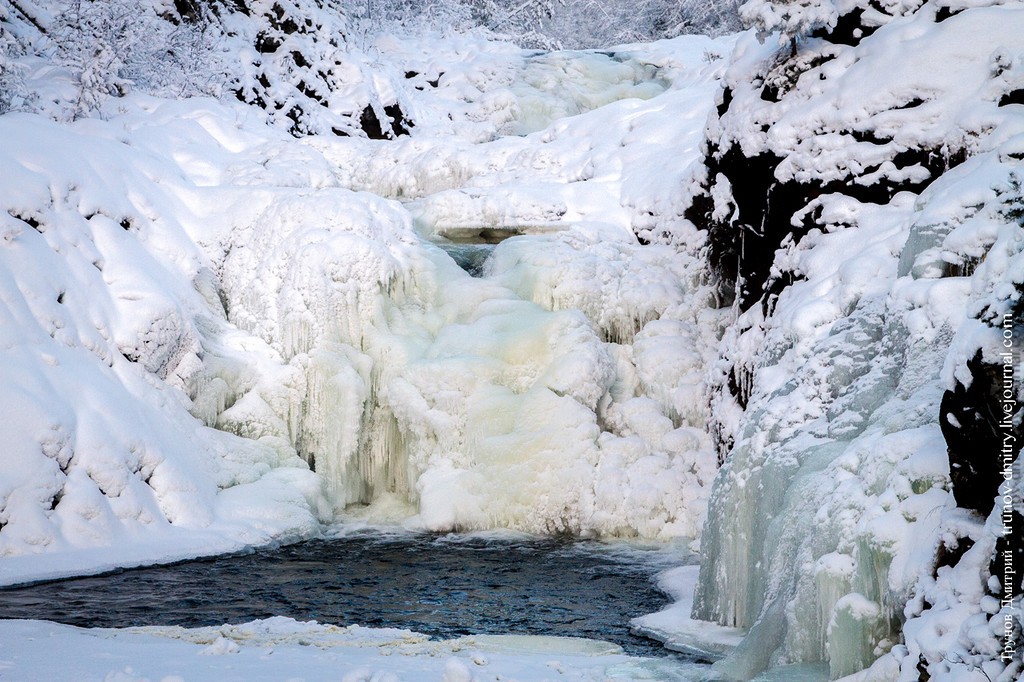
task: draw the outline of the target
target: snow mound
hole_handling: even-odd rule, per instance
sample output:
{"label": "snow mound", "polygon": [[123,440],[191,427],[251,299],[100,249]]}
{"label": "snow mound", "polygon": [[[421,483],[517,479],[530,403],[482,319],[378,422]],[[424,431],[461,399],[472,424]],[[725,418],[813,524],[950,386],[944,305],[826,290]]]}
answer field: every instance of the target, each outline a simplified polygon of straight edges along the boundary
{"label": "snow mound", "polygon": [[[71,129],[28,115],[8,115],[0,119],[6,143],[0,158],[7,179],[2,190],[4,331],[4,464],[1,548],[4,556],[68,552],[106,546],[115,558],[121,546],[133,558],[132,543],[148,545],[163,537],[170,555],[220,551],[267,540],[270,536],[307,534],[317,527],[318,487],[307,470],[282,477],[271,470],[303,465],[294,455],[202,426],[189,412],[190,401],[185,391],[207,351],[203,346],[227,326],[192,284],[209,276],[211,264],[185,231],[196,217],[190,206],[192,187],[173,166],[131,148],[108,126],[88,122]],[[5,562],[5,581],[18,578],[17,562]],[[86,552],[82,560],[91,566],[99,557]],[[187,531],[211,531],[190,539]]]}

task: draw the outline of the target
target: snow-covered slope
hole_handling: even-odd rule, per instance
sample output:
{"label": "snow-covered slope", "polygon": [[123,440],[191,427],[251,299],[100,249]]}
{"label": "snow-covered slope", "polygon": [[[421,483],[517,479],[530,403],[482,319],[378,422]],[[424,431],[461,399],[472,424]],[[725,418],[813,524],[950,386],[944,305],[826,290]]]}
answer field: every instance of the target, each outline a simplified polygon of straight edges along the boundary
{"label": "snow-covered slope", "polygon": [[[5,179],[0,195],[3,242],[3,412],[2,555],[5,580],[19,575],[21,563],[10,557],[41,552],[56,556],[43,565],[46,574],[148,559],[155,553],[169,556],[224,550],[286,534],[306,534],[316,527],[321,495],[315,478],[293,454],[205,427],[188,412],[195,407],[184,392],[197,368],[216,355],[232,356],[215,345],[232,332],[214,307],[218,302],[212,263],[188,234],[202,224],[212,204],[197,194],[185,167],[143,151],[148,136],[90,120],[71,128],[29,115],[11,114],[0,118],[4,144],[0,157]],[[212,144],[201,108],[190,106],[187,115],[161,129],[161,135],[188,134],[195,144]],[[251,348],[252,360],[238,360],[253,373],[264,348]],[[185,529],[211,531],[192,537]],[[107,546],[105,554],[86,551]]]}

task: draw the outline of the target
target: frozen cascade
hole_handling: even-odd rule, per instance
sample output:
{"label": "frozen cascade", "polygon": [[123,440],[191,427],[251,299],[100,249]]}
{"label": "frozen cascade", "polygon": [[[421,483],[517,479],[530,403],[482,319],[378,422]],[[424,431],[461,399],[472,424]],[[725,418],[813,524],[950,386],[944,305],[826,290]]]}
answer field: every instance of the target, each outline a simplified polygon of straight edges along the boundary
{"label": "frozen cascade", "polygon": [[[640,249],[615,183],[573,183],[596,172],[569,128],[559,144],[539,147],[530,138],[500,138],[484,146],[435,142],[429,137],[378,144],[310,142],[335,164],[338,181],[376,194],[339,189],[261,190],[247,200],[245,220],[232,227],[219,273],[229,320],[276,350],[276,368],[260,372],[278,381],[257,381],[213,373],[192,401],[204,410],[225,404],[216,424],[302,456],[325,481],[336,512],[382,520],[413,519],[412,523],[433,529],[511,527],[523,530],[656,537],[696,536],[703,521],[708,488],[717,469],[704,411],[705,372],[725,314],[708,308],[696,231],[678,244],[651,244]],[[582,97],[567,112],[545,111],[542,118],[577,113],[629,95],[654,96],[666,88],[643,59],[555,54],[548,60],[527,59],[530,71],[546,75],[512,93],[508,112],[519,121],[538,96],[556,103]],[[472,279],[434,243],[498,242],[485,262],[471,262]],[[453,90],[479,114],[504,127],[497,94],[480,98]],[[607,148],[658,145],[657,140],[633,134],[627,120]],[[707,87],[687,95],[701,113],[712,104]],[[666,191],[688,172],[689,158],[664,178]],[[409,185],[389,193],[409,203],[380,198],[396,178]],[[579,91],[555,86],[565,79],[582,79]],[[660,105],[651,109],[675,126],[678,119]],[[616,112],[593,111],[596,120],[619,120]],[[456,173],[438,158],[472,166]],[[689,136],[700,135],[698,122],[683,122]],[[632,110],[641,99],[616,102]],[[610,169],[621,163],[609,154]]]}
{"label": "frozen cascade", "polygon": [[[609,55],[570,52],[542,59],[502,45],[473,54],[434,90],[408,92],[402,108],[417,116],[417,139],[383,141],[325,137],[296,141],[247,117],[244,104],[128,96],[106,117],[69,125],[37,121],[30,113],[2,118],[20,141],[0,156],[14,175],[3,199],[4,275],[12,273],[47,347],[22,383],[39,387],[39,416],[53,387],[38,379],[58,363],[95,369],[110,400],[67,412],[60,428],[34,414],[12,450],[32,498],[4,500],[8,511],[34,513],[6,520],[0,551],[25,554],[107,546],[138,530],[122,553],[81,560],[84,567],[218,551],[304,536],[336,515],[356,515],[432,529],[510,528],[539,532],[672,538],[698,536],[716,466],[703,403],[704,373],[724,316],[708,310],[696,229],[671,237],[638,236],[637,222],[684,224],[677,188],[690,180],[721,60],[708,58],[709,38],[691,38]],[[473,279],[432,243],[442,236],[503,241]],[[134,401],[144,405],[142,436],[167,447],[150,447],[131,440],[132,423],[111,421]],[[643,169],[668,136],[680,145],[653,178],[622,171]],[[41,262],[40,252],[55,263],[52,282],[22,263]],[[79,533],[85,519],[104,514],[101,532]],[[507,62],[510,79],[495,78],[492,67]],[[537,76],[529,86],[515,81],[524,69]],[[434,57],[435,40],[412,60]],[[52,197],[52,187],[76,188]]]}
{"label": "frozen cascade", "polygon": [[[936,569],[936,548],[961,532],[950,485],[946,443],[935,419],[947,384],[942,374],[974,355],[958,348],[955,329],[961,324],[969,297],[1013,290],[991,282],[1007,275],[1005,250],[1019,247],[1019,230],[1013,224],[990,229],[1005,209],[999,195],[1013,169],[995,154],[984,157],[984,174],[967,164],[946,174],[914,201],[899,197],[885,207],[857,206],[856,228],[810,235],[787,255],[787,265],[806,277],[784,289],[767,320],[758,304],[738,319],[723,343],[730,351],[719,366],[723,383],[733,367],[743,367],[749,378],[746,410],[722,403],[716,411],[717,427],[735,444],[713,487],[702,543],[703,560],[694,603],[693,617],[750,630],[735,652],[716,665],[727,676],[749,680],[767,668],[806,662],[826,661],[833,680],[861,671],[891,651],[883,666],[906,654],[904,620],[913,613],[911,596],[944,568]],[[960,262],[978,251],[988,256],[971,275],[941,265]],[[840,198],[835,205],[848,212],[852,204]],[[944,216],[951,227],[936,231]],[[949,358],[945,370],[936,358]]]}
{"label": "frozen cascade", "polygon": [[[238,376],[211,377],[193,400],[205,410],[224,404],[217,425],[298,453],[323,477],[337,511],[391,520],[415,515],[419,525],[434,529],[508,527],[531,531],[653,536],[694,535],[701,524],[706,488],[714,474],[710,442],[704,430],[702,353],[716,333],[717,318],[699,316],[701,288],[665,287],[666,281],[693,281],[670,247],[653,247],[635,264],[624,244],[590,242],[572,234],[510,238],[498,245],[485,279],[469,277],[445,253],[416,234],[408,213],[397,202],[331,189],[303,195],[301,211],[287,200],[269,202],[253,225],[241,229],[221,268],[230,321],[265,340],[278,354],[278,381],[240,387]],[[562,261],[554,265],[540,256],[554,249]],[[524,280],[533,282],[528,300],[520,298]],[[594,279],[606,283],[580,299]],[[517,254],[511,267],[501,249]],[[542,292],[569,284],[568,293]],[[301,215],[317,216],[308,225]]]}
{"label": "frozen cascade", "polygon": [[[836,330],[817,349],[823,359],[773,392],[772,402],[757,402],[712,492],[708,518],[724,521],[709,524],[701,540],[705,554],[695,605],[695,616],[751,630],[734,657],[719,665],[729,674],[745,680],[767,667],[793,662],[828,660],[835,677],[855,672],[875,661],[877,641],[897,641],[901,612],[911,587],[890,576],[897,546],[911,521],[932,503],[941,506],[946,495],[931,486],[941,477],[942,462],[929,462],[925,454],[939,435],[930,425],[931,414],[914,399],[926,396],[936,409],[940,395],[933,359],[949,338],[903,347],[906,332],[864,306],[851,314],[847,330]],[[897,497],[884,491],[894,476],[907,482]],[[787,419],[779,417],[796,407],[795,400],[804,407]],[[824,401],[806,391],[827,391]],[[871,349],[882,336],[877,356]]]}

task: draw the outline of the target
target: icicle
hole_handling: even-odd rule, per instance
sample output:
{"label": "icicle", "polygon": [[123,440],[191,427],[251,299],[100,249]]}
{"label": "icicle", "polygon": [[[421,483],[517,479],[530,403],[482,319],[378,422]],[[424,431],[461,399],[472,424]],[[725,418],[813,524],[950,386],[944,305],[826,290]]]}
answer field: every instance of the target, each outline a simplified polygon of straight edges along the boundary
{"label": "icicle", "polygon": [[883,609],[876,603],[857,593],[851,593],[842,597],[836,605],[832,619],[828,626],[828,657],[831,679],[836,679],[851,675],[868,667],[877,657],[875,651],[876,645],[887,633]]}
{"label": "icicle", "polygon": [[[851,556],[838,553],[831,553],[818,560],[818,565],[815,575],[815,585],[817,593],[818,621],[821,625],[831,622],[837,602],[851,591],[851,583],[856,567],[854,560]],[[823,627],[818,630],[819,655],[824,656],[828,646],[828,631]]]}

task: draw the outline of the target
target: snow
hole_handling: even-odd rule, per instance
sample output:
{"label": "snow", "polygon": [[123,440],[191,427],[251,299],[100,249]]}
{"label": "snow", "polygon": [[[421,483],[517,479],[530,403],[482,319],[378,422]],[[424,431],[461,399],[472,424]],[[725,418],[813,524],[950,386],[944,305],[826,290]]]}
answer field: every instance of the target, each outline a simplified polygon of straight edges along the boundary
{"label": "snow", "polygon": [[733,651],[741,642],[745,632],[741,629],[722,626],[712,622],[696,620],[691,617],[694,593],[698,578],[699,566],[693,565],[669,569],[658,576],[658,584],[675,602],[662,611],[633,619],[631,624],[634,632],[662,641],[668,649],[692,655],[701,660],[716,660]]}
{"label": "snow", "polygon": [[[85,571],[141,560],[135,542],[154,550],[163,538],[168,548],[148,555],[148,559],[227,550],[278,536],[300,536],[317,527],[316,508],[320,495],[309,471],[276,478],[289,484],[273,496],[252,495],[247,503],[264,528],[239,529],[231,513],[219,514],[218,488],[257,485],[275,466],[300,467],[298,459],[283,457],[265,445],[202,427],[189,413],[184,389],[188,370],[202,352],[203,329],[221,326],[190,282],[210,265],[175,219],[190,213],[171,188],[180,183],[178,174],[142,155],[135,155],[105,127],[86,125],[76,134],[56,124],[23,115],[7,115],[0,121],[5,139],[2,164],[10,170],[4,191],[4,387],[5,429],[2,554],[24,559],[3,562],[4,581],[51,573],[59,560],[24,569],[26,555],[66,552],[79,556]],[[145,179],[146,174],[163,173],[167,192]],[[183,530],[219,527],[219,532],[191,537]],[[109,548],[107,557],[88,551],[97,547]]]}
{"label": "snow", "polygon": [[[593,640],[534,636],[473,636],[439,642],[407,630],[370,629],[355,625],[342,627],[276,617],[243,624],[191,629],[175,627],[143,627],[118,630],[84,629],[36,621],[0,621],[0,668],[5,676],[25,680],[116,680],[120,682],[158,680],[342,679],[349,682],[424,679],[458,682],[507,679],[552,680],[595,680],[624,679],[705,680],[701,666],[664,659],[644,659],[625,656],[617,646]],[[53,656],[54,646],[60,646],[61,656]]]}
{"label": "snow", "polygon": [[[728,113],[708,126],[720,154],[735,143],[748,157],[768,152],[781,159],[773,175],[779,183],[806,183],[809,204],[794,216],[793,227],[813,219],[818,226],[782,244],[772,270],[793,279],[770,304],[741,311],[722,339],[720,385],[739,375],[746,405],[740,406],[725,387],[711,405],[724,441],[735,442],[712,490],[693,616],[750,630],[744,641],[715,669],[745,680],[766,668],[827,660],[831,678],[846,677],[875,664],[874,679],[917,679],[925,665],[932,679],[968,679],[984,660],[991,679],[1012,679],[1020,667],[984,658],[996,642],[978,626],[982,556],[992,544],[969,551],[953,582],[933,578],[936,551],[949,523],[973,539],[983,537],[977,525],[965,530],[951,494],[945,442],[936,419],[944,390],[972,378],[965,365],[979,349],[987,358],[997,351],[996,330],[971,319],[996,319],[1019,295],[1020,272],[1011,266],[1022,229],[1006,218],[1020,161],[1010,153],[1023,120],[1017,108],[996,106],[1000,91],[1020,73],[1006,58],[1022,48],[1019,6],[981,7],[936,23],[933,7],[893,18],[856,45],[836,45],[808,37],[792,61],[742,36],[725,81],[733,96]],[[948,159],[959,149],[970,159],[929,166],[891,161],[904,150],[932,150]],[[735,182],[709,190],[719,220],[729,219]],[[911,189],[929,176],[936,178],[924,191]],[[885,185],[912,188],[886,194]],[[778,96],[767,95],[767,83],[779,88]],[[848,189],[862,184],[880,191]],[[984,48],[973,36],[986,35]]]}

